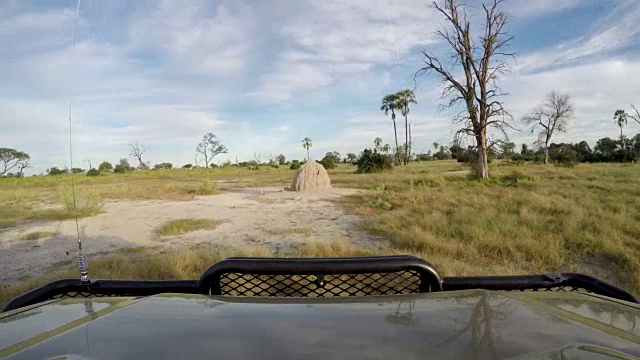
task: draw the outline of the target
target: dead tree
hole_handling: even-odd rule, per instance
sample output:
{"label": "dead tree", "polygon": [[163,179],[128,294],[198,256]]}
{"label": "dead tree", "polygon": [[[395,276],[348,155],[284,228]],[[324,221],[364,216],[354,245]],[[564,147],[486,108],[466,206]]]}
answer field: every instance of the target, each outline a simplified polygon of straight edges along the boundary
{"label": "dead tree", "polygon": [[523,117],[523,122],[528,125],[532,125],[532,134],[536,129],[540,129],[538,136],[537,143],[544,146],[544,152],[545,154],[544,163],[547,164],[549,155],[549,143],[552,136],[556,131],[561,132],[565,132],[570,122],[574,117],[574,111],[569,94],[563,94],[552,91],[545,98],[542,104],[533,109]]}
{"label": "dead tree", "polygon": [[266,156],[267,160],[269,165],[273,165],[275,162],[275,158],[277,157],[273,154],[270,154]]}
{"label": "dead tree", "polygon": [[138,167],[140,170],[148,169],[148,165],[147,164],[143,162],[142,157],[144,153],[148,150],[144,144],[140,142],[136,142],[135,144],[128,144],[131,148],[131,152],[129,155],[137,160],[139,164]]}
{"label": "dead tree", "polygon": [[480,12],[483,14],[484,20],[481,33],[477,37],[472,34],[471,22],[466,12],[468,6],[455,0],[442,0],[439,4],[434,2],[434,8],[445,18],[446,28],[436,32],[448,45],[450,52],[447,60],[441,59],[430,53],[423,51],[425,66],[417,72],[416,76],[427,73],[435,73],[442,81],[444,85],[442,97],[449,100],[442,108],[451,108],[461,104],[465,108],[454,118],[454,122],[462,126],[458,133],[471,136],[475,139],[477,154],[477,165],[474,171],[479,178],[489,178],[488,162],[487,131],[489,127],[495,127],[504,132],[505,126],[510,126],[507,121],[512,118],[502,105],[500,97],[506,95],[497,85],[499,78],[509,71],[509,61],[515,55],[506,51],[512,37],[508,33],[506,27],[509,21],[508,15],[500,9],[503,0],[493,0],[487,4],[482,4]]}
{"label": "dead tree", "polygon": [[258,166],[262,164],[261,161],[261,154],[254,151],[254,159],[256,163],[257,166],[258,164]]}

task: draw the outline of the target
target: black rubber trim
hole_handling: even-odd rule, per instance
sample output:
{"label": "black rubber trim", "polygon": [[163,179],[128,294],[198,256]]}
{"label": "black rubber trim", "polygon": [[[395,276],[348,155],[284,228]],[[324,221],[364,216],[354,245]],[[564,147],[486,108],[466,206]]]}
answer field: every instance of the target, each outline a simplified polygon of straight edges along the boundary
{"label": "black rubber trim", "polygon": [[78,293],[91,294],[95,296],[135,296],[148,296],[163,293],[177,293],[198,294],[202,293],[197,280],[188,280],[154,281],[120,280],[96,280],[89,283],[84,283],[77,279],[64,279],[49,283],[12,299],[3,307],[2,312],[7,311],[49,300],[60,295],[72,293]]}
{"label": "black rubber trim", "polygon": [[399,256],[365,257],[353,258],[256,258],[236,257],[223,260],[215,264],[205,271],[200,279],[201,286],[210,290],[210,295],[220,295],[220,276],[226,273],[236,273],[266,275],[307,275],[350,274],[379,273],[406,271],[412,270],[420,273],[420,292],[442,291],[441,279],[431,264],[424,260],[411,256],[401,255]]}
{"label": "black rubber trim", "polygon": [[593,277],[581,274],[571,273],[513,276],[468,277],[446,277],[441,279],[431,264],[424,260],[411,256],[387,256],[381,257],[294,259],[270,258],[229,258],[216,263],[205,271],[199,280],[142,281],[132,280],[96,280],[85,284],[76,279],[65,279],[52,282],[14,298],[5,305],[2,311],[7,311],[49,300],[57,296],[73,294],[86,294],[96,296],[147,296],[166,293],[205,294],[220,295],[220,276],[229,272],[264,275],[310,275],[382,273],[414,270],[420,274],[420,292],[450,291],[474,289],[499,290],[543,290],[564,287],[572,287],[589,291],[600,295],[636,303],[640,302],[626,291]]}
{"label": "black rubber trim", "polygon": [[449,291],[473,289],[500,290],[505,290],[509,291],[518,290],[528,290],[537,289],[542,290],[563,287],[572,287],[586,290],[598,294],[635,303],[639,303],[637,299],[628,292],[615,286],[600,280],[594,277],[577,273],[562,273],[558,274],[525,275],[519,276],[496,276],[474,277],[447,277],[443,278],[442,286],[444,291]]}

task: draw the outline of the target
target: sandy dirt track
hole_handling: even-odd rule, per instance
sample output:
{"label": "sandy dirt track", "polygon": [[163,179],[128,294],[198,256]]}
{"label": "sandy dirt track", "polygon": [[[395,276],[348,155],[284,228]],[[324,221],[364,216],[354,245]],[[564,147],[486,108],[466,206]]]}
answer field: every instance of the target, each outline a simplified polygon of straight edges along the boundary
{"label": "sandy dirt track", "polygon": [[[335,188],[306,193],[285,192],[278,188],[245,188],[229,190],[222,194],[199,197],[191,201],[123,201],[106,203],[101,214],[79,220],[84,249],[89,258],[107,254],[123,248],[143,246],[172,248],[197,245],[244,245],[248,244],[273,246],[277,251],[297,242],[328,241],[346,239],[354,244],[369,245],[379,241],[357,229],[358,218],[344,213],[332,199],[355,193],[359,190]],[[76,257],[76,228],[74,220],[30,223],[0,232],[0,280],[5,283],[17,282],[21,279],[39,275],[56,264],[67,264]],[[214,230],[197,231],[177,236],[158,238],[153,231],[165,222],[180,218],[205,218],[221,220],[225,222]],[[59,233],[57,237],[47,240],[19,240],[21,236],[36,231],[49,231]]]}

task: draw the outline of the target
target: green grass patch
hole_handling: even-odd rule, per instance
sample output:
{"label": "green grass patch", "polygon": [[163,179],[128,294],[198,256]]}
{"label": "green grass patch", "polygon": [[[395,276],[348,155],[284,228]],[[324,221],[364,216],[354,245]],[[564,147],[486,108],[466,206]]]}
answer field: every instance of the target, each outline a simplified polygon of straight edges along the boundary
{"label": "green grass patch", "polygon": [[184,219],[178,219],[169,221],[159,227],[155,231],[156,236],[174,236],[199,230],[212,230],[218,227],[223,221],[212,219],[206,219],[186,218]]}

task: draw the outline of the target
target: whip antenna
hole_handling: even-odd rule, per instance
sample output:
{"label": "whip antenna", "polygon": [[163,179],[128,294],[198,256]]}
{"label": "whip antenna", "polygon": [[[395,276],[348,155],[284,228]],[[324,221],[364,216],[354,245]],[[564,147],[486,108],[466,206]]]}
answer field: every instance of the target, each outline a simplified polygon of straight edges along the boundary
{"label": "whip antenna", "polygon": [[[78,218],[77,205],[75,189],[75,181],[72,173],[71,183],[73,206],[76,229],[78,250],[77,256],[78,258],[78,264],[80,272],[80,280],[83,282],[89,282],[90,280],[88,276],[88,263],[86,258],[83,253]],[[70,169],[73,169],[72,133],[72,99],[74,95],[73,93],[69,99],[69,153]],[[73,29],[72,52],[75,55],[76,36],[79,16],[80,0],[78,0],[77,4],[74,28]]]}

